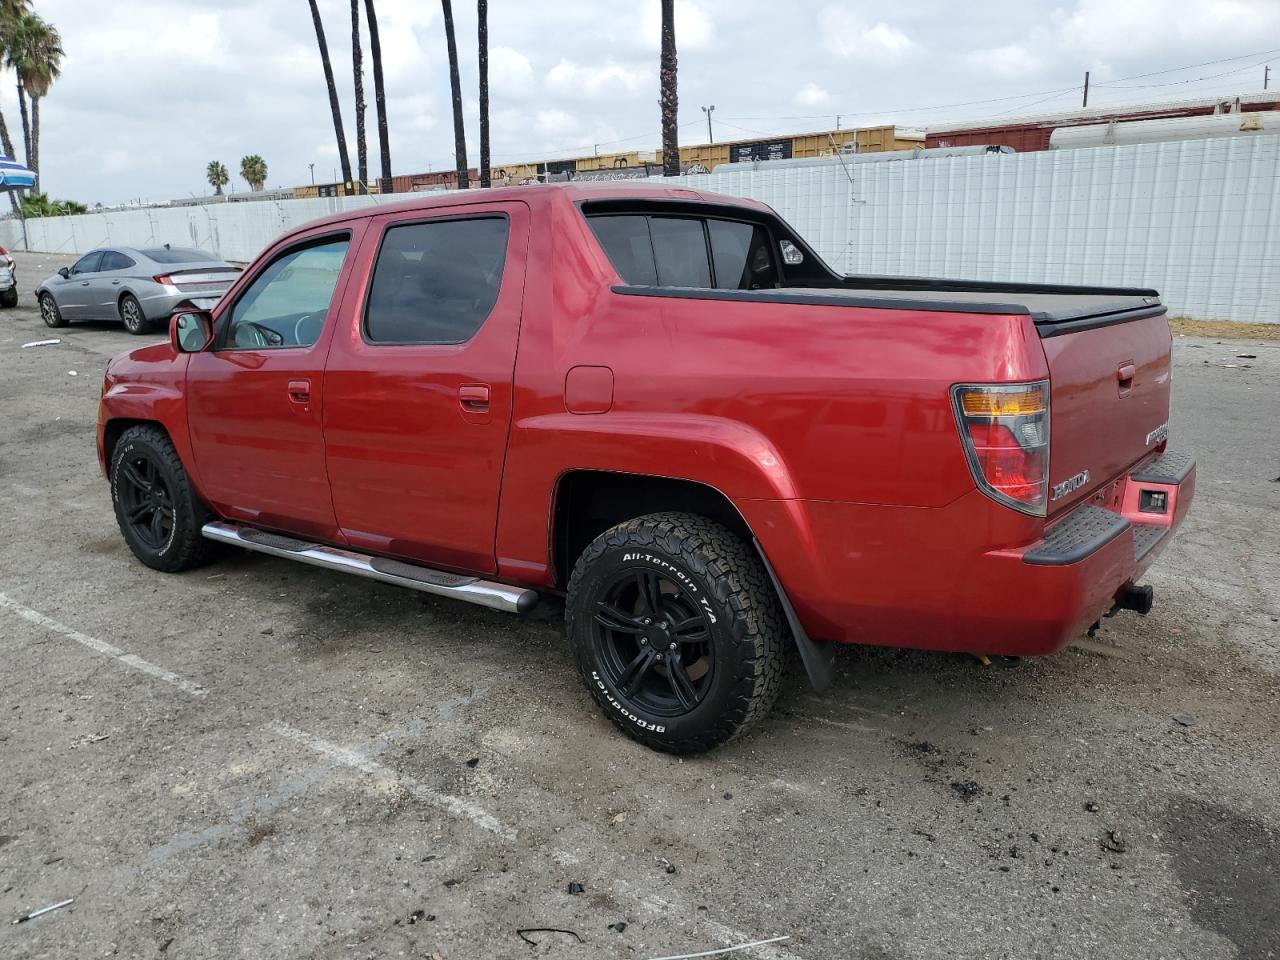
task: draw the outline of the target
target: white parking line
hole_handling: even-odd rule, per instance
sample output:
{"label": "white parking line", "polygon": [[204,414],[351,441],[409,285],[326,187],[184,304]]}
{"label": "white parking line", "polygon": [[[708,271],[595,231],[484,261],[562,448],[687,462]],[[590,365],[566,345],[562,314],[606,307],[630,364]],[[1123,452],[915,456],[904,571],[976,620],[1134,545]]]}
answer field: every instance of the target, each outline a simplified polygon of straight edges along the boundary
{"label": "white parking line", "polygon": [[459,797],[439,792],[416,779],[399,773],[392,768],[369,758],[363,750],[347,748],[304,732],[279,721],[273,721],[268,726],[277,734],[307,747],[315,752],[372,777],[381,784],[400,788],[417,799],[454,816],[469,820],[478,826],[508,841],[516,840],[517,833],[481,807]]}
{"label": "white parking line", "polygon": [[104,641],[99,640],[67,626],[0,593],[0,607],[8,610],[36,625],[61,635],[97,652],[115,659],[119,662],[177,687],[190,695],[200,697],[205,696],[208,691],[203,687]]}

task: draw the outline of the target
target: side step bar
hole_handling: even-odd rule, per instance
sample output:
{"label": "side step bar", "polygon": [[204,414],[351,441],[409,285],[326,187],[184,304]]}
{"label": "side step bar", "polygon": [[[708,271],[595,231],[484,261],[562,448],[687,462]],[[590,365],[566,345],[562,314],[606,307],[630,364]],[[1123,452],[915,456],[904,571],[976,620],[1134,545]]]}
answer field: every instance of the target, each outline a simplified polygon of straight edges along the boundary
{"label": "side step bar", "polygon": [[371,556],[339,548],[309,542],[252,528],[221,522],[209,522],[202,527],[202,534],[209,539],[238,546],[246,549],[401,586],[436,595],[454,598],[505,612],[525,614],[538,603],[538,594],[531,589],[515,587],[474,577],[450,573],[400,561]]}

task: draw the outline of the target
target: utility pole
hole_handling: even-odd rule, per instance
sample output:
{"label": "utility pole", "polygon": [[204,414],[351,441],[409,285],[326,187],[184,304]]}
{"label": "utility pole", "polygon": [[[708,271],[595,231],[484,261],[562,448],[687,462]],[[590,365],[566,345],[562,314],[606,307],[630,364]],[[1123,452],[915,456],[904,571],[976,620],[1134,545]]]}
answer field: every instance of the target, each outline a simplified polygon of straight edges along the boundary
{"label": "utility pole", "polygon": [[701,109],[706,116],[708,127],[709,144],[714,144],[714,140],[712,128],[712,113],[716,108],[714,104],[710,106],[702,106]]}
{"label": "utility pole", "polygon": [[1083,94],[1083,100],[1082,107],[1088,107],[1089,83],[1090,75],[1089,71],[1085,71],[1084,77]]}
{"label": "utility pole", "polygon": [[1264,67],[1264,77],[1263,90],[1267,90],[1269,86],[1269,80],[1270,66],[1268,65]]}
{"label": "utility pole", "polygon": [[315,163],[309,163],[308,166],[309,167],[311,184],[313,185],[315,184],[314,169]]}

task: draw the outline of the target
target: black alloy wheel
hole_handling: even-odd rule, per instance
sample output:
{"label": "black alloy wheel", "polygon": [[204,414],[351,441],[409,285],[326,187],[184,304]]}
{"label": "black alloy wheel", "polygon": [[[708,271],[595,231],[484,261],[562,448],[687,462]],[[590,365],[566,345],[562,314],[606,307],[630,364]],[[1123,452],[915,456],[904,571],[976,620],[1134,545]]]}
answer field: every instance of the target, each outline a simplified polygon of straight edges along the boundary
{"label": "black alloy wheel", "polygon": [[675,581],[647,566],[621,569],[606,588],[591,621],[596,658],[614,688],[633,705],[655,715],[673,717],[689,713],[702,702],[713,680],[716,653],[710,639],[708,622],[691,596]]}
{"label": "black alloy wheel", "polygon": [[117,492],[120,499],[124,521],[142,544],[155,551],[162,551],[174,533],[176,514],[173,496],[156,461],[144,453],[122,459],[120,466],[121,478]]}
{"label": "black alloy wheel", "polygon": [[703,752],[729,741],[766,714],[779,693],[784,666],[782,649],[789,640],[785,620],[766,570],[748,540],[707,517],[673,512],[643,515],[605,530],[577,558],[566,591],[566,631],[585,685],[606,716],[627,735],[655,749],[684,754]]}
{"label": "black alloy wheel", "polygon": [[213,557],[216,544],[202,536],[202,527],[212,516],[197,496],[175,447],[165,431],[158,424],[140,424],[125,429],[110,454],[110,477],[113,506],[121,532],[134,555],[147,566],[166,572],[177,572],[199,566]]}

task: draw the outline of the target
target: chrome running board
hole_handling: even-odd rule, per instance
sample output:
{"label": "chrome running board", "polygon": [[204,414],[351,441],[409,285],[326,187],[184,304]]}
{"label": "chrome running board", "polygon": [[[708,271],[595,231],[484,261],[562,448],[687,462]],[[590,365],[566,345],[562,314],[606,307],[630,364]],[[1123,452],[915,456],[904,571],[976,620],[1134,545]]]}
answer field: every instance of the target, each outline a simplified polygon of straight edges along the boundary
{"label": "chrome running board", "polygon": [[249,527],[221,522],[209,522],[202,527],[202,534],[209,539],[254,551],[388,583],[436,595],[453,598],[505,612],[525,614],[538,603],[538,594],[531,589],[514,587],[470,576],[451,573],[405,562],[367,555],[339,548],[314,543]]}

